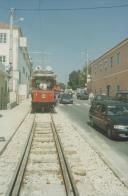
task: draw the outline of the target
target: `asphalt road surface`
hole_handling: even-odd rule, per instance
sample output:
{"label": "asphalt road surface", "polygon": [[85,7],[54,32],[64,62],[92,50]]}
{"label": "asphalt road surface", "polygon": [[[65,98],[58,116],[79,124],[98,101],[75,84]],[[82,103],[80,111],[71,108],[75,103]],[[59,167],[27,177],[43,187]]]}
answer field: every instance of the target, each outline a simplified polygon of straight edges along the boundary
{"label": "asphalt road surface", "polygon": [[88,112],[90,107],[88,100],[78,100],[74,97],[74,103],[72,104],[58,104],[58,109],[62,111],[72,122],[77,128],[79,132],[84,139],[90,143],[90,144],[99,154],[105,161],[105,162],[109,164],[110,167],[116,171],[116,172],[124,182],[128,185],[128,139],[121,139],[117,141],[110,140],[102,131],[98,129],[92,128],[89,124]]}

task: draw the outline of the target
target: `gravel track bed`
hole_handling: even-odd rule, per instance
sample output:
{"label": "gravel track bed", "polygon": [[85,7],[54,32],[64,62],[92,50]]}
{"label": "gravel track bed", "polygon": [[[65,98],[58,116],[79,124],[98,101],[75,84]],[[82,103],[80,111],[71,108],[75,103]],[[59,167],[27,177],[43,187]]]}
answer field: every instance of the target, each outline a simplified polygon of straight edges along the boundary
{"label": "gravel track bed", "polygon": [[18,163],[21,156],[21,154],[30,130],[31,130],[33,119],[34,116],[32,115],[28,115],[24,122],[21,126],[16,134],[13,138],[9,145],[8,145],[6,150],[5,151],[0,157],[0,196],[4,196],[7,191],[9,185],[11,181]]}
{"label": "gravel track bed", "polygon": [[[109,167],[105,163],[100,157],[96,151],[89,145],[89,143],[82,138],[77,130],[71,122],[67,119],[65,115],[58,111],[58,113],[53,114],[56,126],[64,148],[65,153],[72,171],[77,187],[81,196],[128,196],[128,190],[122,182],[117,178]],[[37,122],[40,123],[43,119],[45,131],[43,132],[45,139],[40,139],[42,132],[40,126],[38,126],[38,132],[36,135],[36,141],[33,142],[32,147],[31,155],[29,159],[29,162],[25,176],[23,188],[22,196],[42,196],[42,190],[43,188],[43,196],[62,196],[66,194],[59,194],[62,192],[63,182],[60,172],[59,166],[56,160],[56,151],[54,147],[54,143],[51,136],[47,137],[46,135],[49,133],[47,123],[50,119],[50,114],[38,114]],[[22,150],[32,125],[33,116],[34,115],[30,114],[20,129],[16,134],[12,141],[9,145],[4,153],[0,158],[0,195],[4,196],[10,183],[15,170],[21,155]],[[42,177],[41,171],[43,173]],[[44,185],[42,188],[42,183]],[[35,185],[37,186],[30,186]]]}
{"label": "gravel track bed", "polygon": [[127,196],[128,194],[128,190],[126,186],[115,176],[113,172],[105,163],[99,156],[97,152],[92,149],[92,147],[80,136],[79,131],[76,130],[72,124],[66,117],[66,116],[58,111],[54,116],[55,123],[63,145],[69,162],[75,179],[77,183],[77,186],[81,196],[87,195],[102,196]]}

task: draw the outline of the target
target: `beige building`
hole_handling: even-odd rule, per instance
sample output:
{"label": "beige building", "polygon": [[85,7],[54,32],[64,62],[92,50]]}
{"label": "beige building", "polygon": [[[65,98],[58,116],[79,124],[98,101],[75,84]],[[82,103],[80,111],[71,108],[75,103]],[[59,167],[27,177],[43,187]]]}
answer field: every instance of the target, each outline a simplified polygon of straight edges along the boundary
{"label": "beige building", "polygon": [[95,60],[90,64],[91,68],[91,80],[88,84],[88,88],[90,92],[91,91],[96,94],[100,94],[104,93],[111,96],[114,96],[117,91],[120,90],[128,90],[128,38],[127,38],[120,43]]}

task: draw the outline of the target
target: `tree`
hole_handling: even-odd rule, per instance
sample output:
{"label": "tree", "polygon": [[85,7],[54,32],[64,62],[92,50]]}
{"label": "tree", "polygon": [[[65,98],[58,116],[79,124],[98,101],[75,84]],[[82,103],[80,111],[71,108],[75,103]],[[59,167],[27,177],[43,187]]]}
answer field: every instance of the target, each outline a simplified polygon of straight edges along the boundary
{"label": "tree", "polygon": [[69,75],[68,87],[73,89],[74,90],[75,90],[77,85],[78,85],[78,79],[79,81],[78,77],[79,79],[77,71],[72,71]]}
{"label": "tree", "polygon": [[83,80],[82,72],[79,70],[75,71],[73,71],[69,74],[69,78],[68,87],[74,89],[72,90],[76,90],[76,88],[80,88],[83,87],[84,84],[82,83],[84,83]]}
{"label": "tree", "polygon": [[75,71],[77,70],[72,71],[69,75],[68,87],[74,89],[72,90],[76,90],[76,88],[84,88],[86,83],[87,83],[87,74],[91,74],[89,73],[91,73],[91,69],[90,65],[91,61],[89,61],[88,69],[88,73],[87,72],[87,64],[85,64],[84,68],[81,70],[79,70]]}

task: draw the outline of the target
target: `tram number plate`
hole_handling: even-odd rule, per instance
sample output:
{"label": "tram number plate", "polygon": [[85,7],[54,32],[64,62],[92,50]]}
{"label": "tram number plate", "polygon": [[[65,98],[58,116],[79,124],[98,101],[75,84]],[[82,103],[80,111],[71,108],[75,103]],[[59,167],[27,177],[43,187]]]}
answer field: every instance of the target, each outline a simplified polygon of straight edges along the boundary
{"label": "tram number plate", "polygon": [[44,94],[42,94],[42,99],[46,98],[46,95]]}

